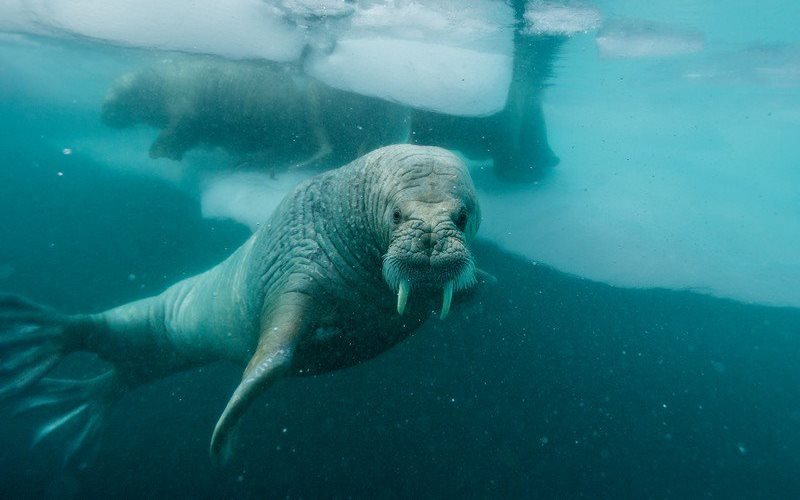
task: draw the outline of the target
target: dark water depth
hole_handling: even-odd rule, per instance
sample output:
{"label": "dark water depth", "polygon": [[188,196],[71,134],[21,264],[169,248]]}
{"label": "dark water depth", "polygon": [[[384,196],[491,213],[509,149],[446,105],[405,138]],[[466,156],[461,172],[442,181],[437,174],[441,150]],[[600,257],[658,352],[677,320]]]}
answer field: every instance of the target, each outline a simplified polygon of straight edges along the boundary
{"label": "dark water depth", "polygon": [[[81,471],[64,472],[47,446],[29,450],[28,439],[35,423],[0,415],[0,496],[8,498],[55,497],[139,498],[166,497],[212,498],[427,497],[586,497],[590,498],[795,497],[799,494],[800,411],[800,311],[753,306],[684,292],[622,289],[570,277],[479,242],[476,249],[480,265],[498,277],[498,285],[442,322],[433,320],[413,338],[372,362],[341,372],[312,378],[283,380],[259,400],[243,421],[237,459],[226,469],[213,468],[207,453],[211,430],[240,374],[237,368],[221,364],[176,376],[131,393],[117,406],[96,461]],[[164,185],[107,170],[32,144],[0,149],[0,262],[4,267],[0,287],[69,312],[97,310],[160,291],[170,283],[217,263],[250,234],[235,223],[202,220],[196,201]],[[82,372],[93,362],[84,359],[64,369]]]}

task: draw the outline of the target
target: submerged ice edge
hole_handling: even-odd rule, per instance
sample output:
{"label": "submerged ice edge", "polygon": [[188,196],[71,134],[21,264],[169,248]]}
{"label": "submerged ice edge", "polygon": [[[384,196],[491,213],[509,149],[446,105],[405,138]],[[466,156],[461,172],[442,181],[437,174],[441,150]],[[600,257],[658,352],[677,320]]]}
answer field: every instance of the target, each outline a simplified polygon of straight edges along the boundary
{"label": "submerged ice edge", "polygon": [[[215,55],[233,59],[261,59],[279,62],[298,61],[307,49],[311,55],[307,68],[314,77],[331,86],[389,100],[417,108],[463,116],[479,116],[498,112],[503,108],[511,76],[515,14],[506,3],[487,0],[471,3],[468,9],[453,1],[439,0],[412,4],[398,3],[380,7],[369,3],[359,4],[328,19],[314,19],[313,11],[287,9],[286,3],[254,0],[171,2],[152,0],[54,0],[47,2],[31,0],[11,0],[0,6],[0,32],[29,34],[60,38],[74,38],[121,46]],[[392,75],[392,85],[387,85],[387,74]],[[372,63],[365,66],[366,57],[373,58]]]}
{"label": "submerged ice edge", "polygon": [[[594,235],[576,217],[583,217],[578,213],[568,213],[558,216],[552,211],[566,208],[558,202],[550,210],[545,206],[555,201],[552,193],[544,195],[544,202],[538,199],[542,193],[534,191],[499,194],[493,186],[481,185],[480,165],[473,167],[479,184],[479,195],[486,208],[483,217],[481,238],[499,244],[502,248],[537,263],[548,265],[560,271],[613,285],[635,288],[661,288],[693,291],[701,294],[766,305],[800,307],[800,294],[793,293],[791,285],[794,279],[800,279],[800,264],[793,267],[787,263],[784,267],[766,262],[746,267],[727,267],[724,260],[718,265],[704,264],[712,255],[685,256],[689,261],[678,261],[671,258],[668,247],[659,253],[648,254],[641,246],[658,244],[657,239],[647,240],[649,233],[638,235],[629,241],[620,240],[616,242]],[[283,195],[298,179],[285,179],[280,188],[264,174],[239,174],[215,176],[205,183],[201,196],[204,217],[230,218],[246,225],[254,230],[266,219]],[[529,206],[529,210],[521,212],[512,207]],[[587,261],[586,251],[594,254]]]}
{"label": "submerged ice edge", "polygon": [[575,1],[571,2],[566,1],[538,0],[532,0],[526,6],[524,17],[525,24],[522,28],[522,34],[534,36],[540,35],[563,36],[569,36],[581,33],[585,33],[599,28],[602,22],[602,15],[599,10],[587,3]]}
{"label": "submerged ice edge", "polygon": [[704,38],[702,33],[691,29],[676,27],[639,19],[619,19],[607,22],[597,35],[595,39],[600,56],[607,58],[630,58],[665,57],[692,54],[702,51],[704,47]]}

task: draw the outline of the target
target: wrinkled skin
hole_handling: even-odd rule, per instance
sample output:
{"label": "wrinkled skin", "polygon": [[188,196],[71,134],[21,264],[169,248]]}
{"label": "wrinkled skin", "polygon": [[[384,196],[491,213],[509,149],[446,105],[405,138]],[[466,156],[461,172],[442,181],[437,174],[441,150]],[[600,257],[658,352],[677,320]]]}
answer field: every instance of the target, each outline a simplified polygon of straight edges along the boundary
{"label": "wrinkled skin", "polygon": [[196,148],[220,148],[241,159],[261,160],[272,166],[297,167],[305,166],[328,167],[339,166],[376,147],[404,141],[408,134],[408,110],[395,104],[334,89],[302,75],[291,68],[265,62],[231,61],[212,57],[183,55],[164,60],[135,72],[121,76],[108,91],[102,106],[102,120],[107,125],[118,129],[143,124],[160,129],[159,135],[151,145],[149,153],[152,158],[168,158],[179,162],[187,152]]}
{"label": "wrinkled skin", "polygon": [[436,311],[445,317],[454,292],[474,284],[476,271],[468,245],[478,229],[480,214],[472,183],[464,164],[454,155],[440,148],[400,145],[379,149],[340,169],[323,173],[299,185],[260,229],[225,261],[204,273],[175,284],[160,295],[118,307],[104,313],[73,319],[80,349],[96,352],[114,365],[117,377],[128,388],[177,371],[224,358],[247,366],[241,381],[216,426],[211,447],[212,456],[225,456],[230,435],[246,408],[264,389],[281,376],[313,374],[343,368],[374,357],[407,337]]}

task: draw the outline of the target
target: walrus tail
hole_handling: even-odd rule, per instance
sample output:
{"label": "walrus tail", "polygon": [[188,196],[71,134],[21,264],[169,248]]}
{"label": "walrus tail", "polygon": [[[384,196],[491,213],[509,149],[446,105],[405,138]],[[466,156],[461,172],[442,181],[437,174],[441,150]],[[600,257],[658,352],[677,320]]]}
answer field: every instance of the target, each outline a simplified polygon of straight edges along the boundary
{"label": "walrus tail", "polygon": [[58,441],[59,448],[64,450],[65,465],[77,458],[88,456],[104,426],[105,418],[112,403],[118,398],[122,391],[115,371],[111,370],[97,377],[89,379],[64,379],[47,377],[48,373],[67,355],[79,349],[83,334],[93,326],[88,320],[60,314],[16,296],[0,294],[0,403],[11,404],[15,414],[37,414],[45,421],[37,430],[33,438],[33,447],[44,441]]}

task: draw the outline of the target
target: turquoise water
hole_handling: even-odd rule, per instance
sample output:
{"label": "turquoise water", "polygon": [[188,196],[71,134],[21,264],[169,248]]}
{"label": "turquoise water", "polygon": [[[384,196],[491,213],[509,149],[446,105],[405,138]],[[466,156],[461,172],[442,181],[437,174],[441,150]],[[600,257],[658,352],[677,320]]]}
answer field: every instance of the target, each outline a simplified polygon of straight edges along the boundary
{"label": "turquoise water", "polygon": [[[475,250],[479,265],[497,277],[498,285],[442,323],[430,322],[412,338],[373,361],[341,372],[281,382],[255,404],[243,425],[236,462],[225,468],[214,467],[206,454],[210,431],[240,376],[240,368],[219,364],[167,378],[132,392],[117,404],[94,457],[63,467],[60,456],[67,438],[58,437],[29,447],[41,416],[12,418],[10,405],[0,407],[0,490],[5,496],[396,497],[796,497],[800,378],[800,293],[800,199],[797,195],[800,110],[800,6],[787,2],[739,2],[736,6],[686,0],[659,4],[618,1],[558,4],[597,20],[560,39],[543,82],[535,81],[550,147],[560,162],[529,183],[498,178],[486,157],[464,147],[485,213]],[[0,291],[17,293],[65,312],[93,312],[153,294],[224,259],[291,187],[314,171],[286,172],[260,157],[243,159],[220,148],[194,148],[180,161],[147,157],[158,130],[142,124],[122,131],[103,125],[100,105],[121,76],[176,55],[142,46],[143,36],[103,41],[86,15],[72,34],[29,32],[0,19],[0,92]],[[59,368],[61,374],[83,376],[99,369],[95,359],[79,356]],[[452,136],[465,135],[471,122],[452,122]],[[405,94],[395,99],[401,107],[413,105]]]}

